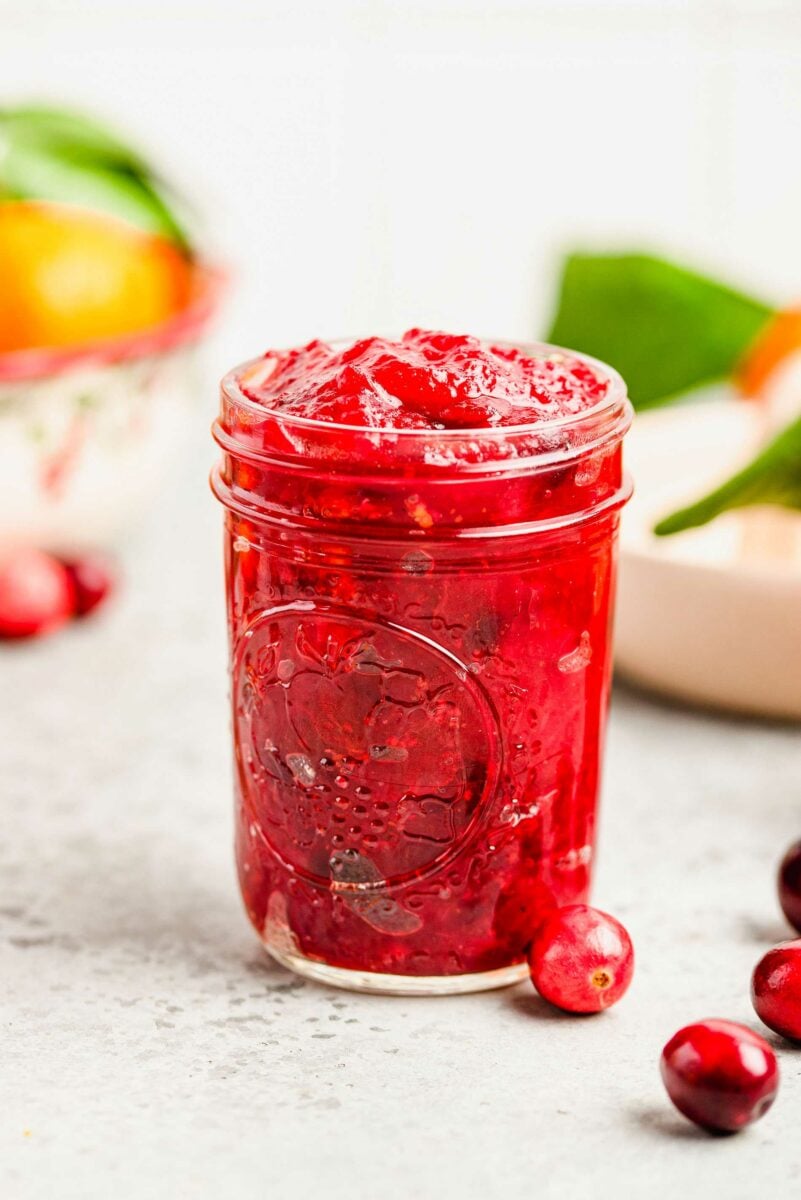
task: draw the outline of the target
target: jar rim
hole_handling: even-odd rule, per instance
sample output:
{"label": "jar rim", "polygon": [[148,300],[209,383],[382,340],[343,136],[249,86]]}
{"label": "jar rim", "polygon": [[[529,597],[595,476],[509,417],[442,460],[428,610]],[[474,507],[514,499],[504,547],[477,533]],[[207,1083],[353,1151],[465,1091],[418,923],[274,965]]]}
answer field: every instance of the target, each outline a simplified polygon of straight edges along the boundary
{"label": "jar rim", "polygon": [[[338,433],[367,435],[376,445],[385,441],[397,446],[398,442],[414,443],[435,440],[446,444],[468,440],[491,443],[522,437],[543,436],[581,426],[600,424],[611,414],[618,412],[627,428],[631,418],[631,408],[624,379],[612,366],[588,354],[546,342],[480,338],[481,342],[506,348],[515,348],[530,354],[551,356],[562,354],[585,363],[601,375],[609,384],[604,396],[592,406],[574,413],[561,414],[557,417],[511,425],[439,429],[429,427],[417,428],[376,427],[348,424],[283,413],[250,398],[241,387],[240,380],[244,372],[257,366],[264,359],[263,355],[244,361],[227,372],[221,382],[221,390],[228,400],[262,420],[273,419],[279,427],[327,435]],[[339,338],[325,341],[332,347],[346,348],[356,343],[359,338]],[[479,395],[476,400],[491,398]]]}

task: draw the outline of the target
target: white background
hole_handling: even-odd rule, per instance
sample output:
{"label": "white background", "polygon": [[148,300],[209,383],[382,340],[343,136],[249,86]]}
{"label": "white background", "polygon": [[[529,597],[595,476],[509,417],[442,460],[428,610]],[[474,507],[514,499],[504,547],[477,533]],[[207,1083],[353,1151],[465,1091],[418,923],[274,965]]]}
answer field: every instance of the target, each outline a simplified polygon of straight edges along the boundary
{"label": "white background", "polygon": [[237,275],[225,329],[225,353],[241,359],[266,347],[313,337],[396,329],[419,323],[517,338],[542,333],[548,320],[558,255],[568,247],[651,247],[714,270],[768,298],[791,300],[801,293],[798,223],[801,212],[801,3],[796,0],[439,0],[282,3],[272,0],[0,0],[0,100],[55,98],[88,107],[122,124],[189,190],[206,215],[209,233]]}

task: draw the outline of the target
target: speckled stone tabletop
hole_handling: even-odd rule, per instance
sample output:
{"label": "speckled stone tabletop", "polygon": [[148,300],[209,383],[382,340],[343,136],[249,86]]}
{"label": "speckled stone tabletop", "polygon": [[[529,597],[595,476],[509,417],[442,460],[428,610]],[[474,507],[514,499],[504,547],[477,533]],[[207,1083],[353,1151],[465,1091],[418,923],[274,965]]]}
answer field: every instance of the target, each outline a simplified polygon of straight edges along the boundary
{"label": "speckled stone tabletop", "polygon": [[329,990],[293,977],[266,959],[240,910],[231,856],[230,778],[218,511],[205,486],[206,444],[127,559],[128,587],[106,614],[48,641],[1,652],[3,834],[0,840],[0,982],[4,1038],[0,1071],[0,1195],[5,1200],[133,1200],[323,1196],[328,1200],[468,1198],[725,1197],[740,1200],[801,1192],[801,1053],[783,1046],[781,1095],[765,1121],[737,1138],[710,1139],[676,1116],[665,1098],[656,1068],[660,1047],[682,1023],[715,1014],[756,1024],[748,996],[749,972],[764,946],[786,934],[774,897],[773,867],[786,842],[801,834],[801,735],[794,729],[691,713],[618,688],[611,721],[595,899],[628,923],[639,962],[631,992],[617,1008],[599,1018],[570,1019],[545,1006],[527,985],[472,997],[423,1000],[367,997]]}

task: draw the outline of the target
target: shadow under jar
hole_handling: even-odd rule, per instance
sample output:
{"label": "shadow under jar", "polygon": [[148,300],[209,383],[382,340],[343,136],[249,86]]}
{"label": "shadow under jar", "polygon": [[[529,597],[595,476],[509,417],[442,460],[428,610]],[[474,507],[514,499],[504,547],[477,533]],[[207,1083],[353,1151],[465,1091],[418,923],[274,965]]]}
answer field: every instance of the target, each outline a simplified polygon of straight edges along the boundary
{"label": "shadow under jar", "polygon": [[[601,754],[611,669],[610,642],[619,513],[631,490],[622,470],[621,442],[632,416],[622,379],[602,363],[571,355],[603,381],[602,396],[580,412],[521,425],[466,430],[360,428],[271,411],[243,391],[263,360],[247,364],[225,377],[215,436],[223,452],[212,486],[227,510],[225,539],[235,762],[237,864],[246,911],[269,952],[288,967],[324,982],[371,991],[430,994],[478,990],[511,983],[526,975],[525,952],[537,924],[552,906],[585,901],[590,881]],[[527,345],[526,355],[558,357],[555,347]]]}

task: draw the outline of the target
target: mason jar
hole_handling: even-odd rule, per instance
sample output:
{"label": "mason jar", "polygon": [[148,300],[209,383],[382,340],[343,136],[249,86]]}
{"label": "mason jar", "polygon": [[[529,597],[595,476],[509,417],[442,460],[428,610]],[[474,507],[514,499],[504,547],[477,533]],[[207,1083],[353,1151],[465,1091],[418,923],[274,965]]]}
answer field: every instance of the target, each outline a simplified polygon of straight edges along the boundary
{"label": "mason jar", "polygon": [[[244,394],[265,366],[256,359],[225,376],[215,436],[223,454],[211,482],[225,509],[225,543],[235,772],[237,865],[246,911],[270,955],[297,972],[325,982],[372,991],[425,994],[472,991],[511,983],[526,974],[526,951],[538,923],[556,905],[585,901],[595,850],[596,811],[611,665],[610,647],[619,513],[630,493],[620,450],[632,415],[622,378],[602,363],[576,356],[606,383],[603,396],[582,411],[531,424],[477,429],[366,429],[274,412]],[[557,347],[525,345],[528,355],[558,355]]]}

